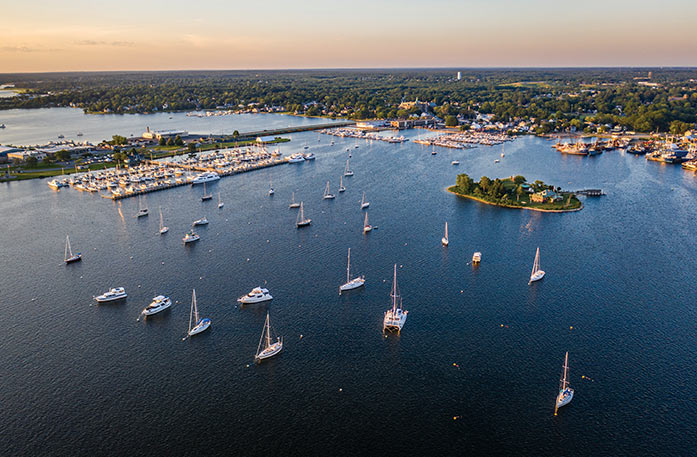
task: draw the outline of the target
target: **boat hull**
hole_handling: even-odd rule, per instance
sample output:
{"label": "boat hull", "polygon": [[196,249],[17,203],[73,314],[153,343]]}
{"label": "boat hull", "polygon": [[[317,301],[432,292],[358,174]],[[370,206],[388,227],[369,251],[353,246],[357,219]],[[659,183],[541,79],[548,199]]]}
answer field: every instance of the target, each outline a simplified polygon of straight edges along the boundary
{"label": "boat hull", "polygon": [[243,304],[254,304],[272,300],[273,298],[270,294],[268,295],[263,296],[265,297],[251,297],[243,296],[245,297],[240,297],[237,301]]}
{"label": "boat hull", "polygon": [[167,300],[169,301],[165,302],[159,306],[154,308],[149,309],[147,308],[143,310],[143,315],[148,316],[154,315],[159,313],[171,307],[171,300]]}
{"label": "boat hull", "polygon": [[538,270],[537,272],[530,277],[529,284],[541,280],[545,276],[545,272],[541,270]]}
{"label": "boat hull", "polygon": [[67,259],[65,259],[65,263],[68,264],[69,264],[81,261],[82,259],[81,254],[77,254]]}
{"label": "boat hull", "polygon": [[556,401],[556,407],[559,408],[569,404],[572,400],[574,395],[574,390],[568,387],[564,390],[559,392]]}
{"label": "boat hull", "polygon": [[277,342],[271,345],[267,348],[256,355],[255,360],[257,363],[263,360],[274,356],[280,353],[283,349],[283,344],[281,341],[277,341]]}
{"label": "boat hull", "polygon": [[311,224],[311,220],[306,220],[304,221],[303,221],[296,223],[297,228],[309,226]]}
{"label": "boat hull", "polygon": [[441,243],[442,241],[442,245],[447,247],[449,245],[449,241],[446,237],[442,238]]}
{"label": "boat hull", "polygon": [[385,313],[383,324],[383,331],[395,331],[400,332],[404,325],[405,324],[408,312],[407,311],[399,312],[395,315],[392,314],[392,310],[390,310]]}
{"label": "boat hull", "polygon": [[204,318],[199,321],[199,323],[188,332],[188,335],[191,336],[201,333],[209,328],[211,324],[211,320],[208,318]]}
{"label": "boat hull", "polygon": [[124,294],[116,295],[108,297],[101,296],[95,297],[96,302],[99,303],[106,303],[121,300],[127,298],[127,294],[125,292]]}
{"label": "boat hull", "polygon": [[358,277],[344,284],[339,287],[340,292],[345,291],[356,289],[360,287],[364,286],[365,282],[364,278],[360,277]]}

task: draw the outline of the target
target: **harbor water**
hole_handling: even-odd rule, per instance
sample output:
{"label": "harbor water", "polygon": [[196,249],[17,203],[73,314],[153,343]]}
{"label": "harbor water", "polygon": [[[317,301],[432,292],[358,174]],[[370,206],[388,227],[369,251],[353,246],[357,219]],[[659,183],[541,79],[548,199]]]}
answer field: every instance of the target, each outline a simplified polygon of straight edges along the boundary
{"label": "harbor water", "polygon": [[[459,150],[421,146],[338,138],[309,132],[295,134],[282,153],[313,152],[318,159],[226,177],[207,188],[226,203],[201,202],[202,188],[185,186],[147,195],[150,217],[136,218],[137,198],[114,202],[70,189],[52,191],[42,179],[0,185],[3,260],[0,264],[0,343],[1,453],[8,456],[135,455],[483,455],[691,455],[697,447],[694,387],[697,383],[695,282],[697,239],[692,234],[697,214],[697,176],[616,150],[594,157],[564,156],[553,150],[549,141],[527,136],[502,145]],[[456,197],[444,191],[463,171],[475,178],[520,175],[570,189],[601,188],[607,196],[583,198],[583,211],[555,214],[499,208]],[[382,318],[389,305],[393,263],[408,317],[401,335],[382,336]],[[283,353],[258,365],[252,362],[268,310],[274,331],[284,337]],[[193,287],[201,315],[213,319],[211,329],[184,342]],[[553,416],[564,353],[568,351],[573,401]],[[354,273],[366,275],[366,287],[339,296],[338,287],[345,279],[348,247]],[[267,287],[275,299],[267,304],[240,307],[236,299],[256,286]],[[141,310],[159,293],[172,297],[174,306],[161,314],[137,321]],[[321,198],[327,179],[335,194],[349,149],[354,176],[343,178],[346,191],[330,202]],[[97,305],[92,297],[118,285],[127,288],[126,302]],[[201,241],[185,247],[181,239],[194,220],[206,216],[211,224],[197,228]],[[293,191],[313,225],[296,230],[296,210],[288,207]],[[66,233],[84,261],[66,266],[62,260]],[[546,275],[542,281],[527,285],[537,246]],[[360,199],[365,190],[372,232],[364,235]],[[439,243],[447,220],[451,244],[446,249]],[[170,233],[158,235],[160,206]],[[473,251],[483,252],[480,266],[470,265]],[[259,116],[256,127],[266,129],[268,116]],[[104,137],[132,132],[112,128]],[[276,195],[266,193],[272,180]],[[404,133],[414,140],[419,131]]]}

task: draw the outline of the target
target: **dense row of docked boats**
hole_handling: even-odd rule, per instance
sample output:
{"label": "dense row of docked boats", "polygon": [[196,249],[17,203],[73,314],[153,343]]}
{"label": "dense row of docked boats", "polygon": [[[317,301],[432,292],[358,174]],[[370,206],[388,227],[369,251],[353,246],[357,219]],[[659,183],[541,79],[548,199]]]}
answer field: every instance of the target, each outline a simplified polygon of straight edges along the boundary
{"label": "dense row of docked boats", "polygon": [[410,140],[403,136],[383,135],[373,132],[367,132],[354,128],[334,128],[332,129],[321,130],[321,133],[344,138],[353,138],[357,139],[381,141],[389,143],[402,143]]}

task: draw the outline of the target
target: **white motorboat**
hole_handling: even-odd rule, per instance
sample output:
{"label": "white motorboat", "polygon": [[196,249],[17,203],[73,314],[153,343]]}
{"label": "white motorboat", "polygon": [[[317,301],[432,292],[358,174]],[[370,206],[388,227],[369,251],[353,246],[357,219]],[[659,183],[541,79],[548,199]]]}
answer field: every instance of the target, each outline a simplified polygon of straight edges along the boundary
{"label": "white motorboat", "polygon": [[372,231],[373,227],[369,224],[368,219],[368,213],[366,210],[364,221],[363,229],[363,233],[366,233]]}
{"label": "white motorboat", "polygon": [[292,194],[292,199],[290,205],[289,203],[289,208],[298,208],[300,207],[300,203],[295,201],[294,195],[294,191]]}
{"label": "white motorboat", "polygon": [[340,185],[338,189],[338,192],[343,193],[341,192],[345,192],[346,188],[343,185],[343,175],[341,175],[340,178]]}
{"label": "white motorboat", "polygon": [[81,261],[82,259],[81,253],[73,254],[70,243],[69,236],[70,235],[66,235],[66,240],[64,260],[66,264],[69,264],[75,262]]}
{"label": "white motorboat", "polygon": [[221,199],[221,194],[222,193],[218,192],[218,208],[221,209],[224,207],[224,204]]}
{"label": "white motorboat", "polygon": [[402,300],[398,290],[396,270],[396,263],[394,269],[393,285],[391,294],[392,302],[392,307],[385,312],[383,323],[383,331],[395,331],[400,332],[404,325],[408,314],[408,311],[403,310],[402,305]]}
{"label": "white motorboat", "polygon": [[347,272],[346,283],[345,283],[339,287],[339,293],[341,296],[341,292],[350,290],[355,289],[364,285],[365,283],[365,279],[363,275],[350,279],[350,248],[348,249]]}
{"label": "white motorboat", "polygon": [[306,161],[310,161],[315,160],[315,156],[314,153],[310,153],[308,154],[304,154],[303,156]]}
{"label": "white motorboat", "polygon": [[182,240],[185,244],[191,243],[199,240],[200,236],[192,230],[189,231],[191,232],[186,233]]}
{"label": "white motorboat", "polygon": [[541,280],[545,276],[545,272],[540,268],[540,252],[538,246],[536,253],[532,270],[529,282],[529,285],[536,281]]}
{"label": "white motorboat", "polygon": [[299,153],[297,153],[290,156],[289,155],[288,163],[301,163],[305,161],[305,159],[303,155]]}
{"label": "white motorboat", "polygon": [[330,192],[330,185],[329,181],[327,181],[323,196],[323,199],[334,199],[335,197],[335,195],[331,193]]}
{"label": "white motorboat", "polygon": [[211,320],[208,318],[199,318],[199,317],[196,299],[195,288],[192,294],[192,301],[190,313],[189,328],[187,334],[188,338],[204,331],[209,328],[211,324]]}
{"label": "white motorboat", "polygon": [[499,159],[495,159],[494,163],[498,163],[501,161]]}
{"label": "white motorboat", "polygon": [[247,294],[237,299],[237,301],[243,304],[253,304],[271,300],[274,299],[266,288],[256,287],[251,291]]}
{"label": "white motorboat", "polygon": [[369,202],[365,200],[365,192],[363,192],[363,194],[361,202],[361,209],[365,209],[369,207],[370,203]]}
{"label": "white motorboat", "polygon": [[457,160],[453,160],[451,163],[451,165],[452,165],[456,166],[460,164],[461,163]]}
{"label": "white motorboat", "polygon": [[124,287],[116,287],[118,288],[113,288],[101,295],[94,297],[94,298],[98,303],[102,303],[114,301],[123,299],[127,297]]}
{"label": "white motorboat", "polygon": [[447,247],[449,245],[448,230],[448,225],[446,220],[445,225],[445,232],[444,236],[441,241],[442,241],[442,245]]}
{"label": "white motorboat", "polygon": [[255,362],[258,363],[262,360],[276,355],[282,351],[283,347],[283,341],[281,336],[277,337],[276,341],[272,343],[272,331],[270,325],[269,311],[267,314],[264,326],[258,347],[255,357]]}
{"label": "white motorboat", "polygon": [[481,263],[482,253],[478,251],[473,253],[472,262],[475,264]]}
{"label": "white motorboat", "polygon": [[191,183],[194,185],[199,184],[203,184],[209,182],[220,180],[220,176],[215,172],[206,172],[198,175],[192,179]]}
{"label": "white motorboat", "polygon": [[200,219],[194,221],[192,225],[195,226],[205,225],[209,224],[209,222],[206,217],[204,217]]}
{"label": "white motorboat", "polygon": [[160,218],[159,225],[159,232],[160,234],[164,234],[168,232],[168,227],[164,226],[163,219],[163,215],[160,206],[159,211]]}
{"label": "white motorboat", "polygon": [[300,228],[301,227],[308,226],[310,225],[312,220],[310,218],[306,218],[304,215],[304,211],[303,202],[300,202],[300,208],[296,221],[296,227]]}
{"label": "white motorboat", "polygon": [[351,159],[347,159],[346,164],[345,170],[344,172],[344,176],[353,176],[354,174],[354,172],[350,170],[349,161]]}
{"label": "white motorboat", "polygon": [[154,297],[152,302],[145,308],[143,309],[142,314],[146,316],[153,315],[162,311],[168,308],[172,305],[172,301],[168,296],[159,295]]}
{"label": "white motorboat", "polygon": [[555,408],[555,415],[556,417],[558,408],[562,407],[570,403],[573,398],[574,394],[574,389],[569,387],[568,376],[568,352],[567,350],[565,357],[564,365],[562,371],[562,377],[560,383],[560,389],[556,399]]}

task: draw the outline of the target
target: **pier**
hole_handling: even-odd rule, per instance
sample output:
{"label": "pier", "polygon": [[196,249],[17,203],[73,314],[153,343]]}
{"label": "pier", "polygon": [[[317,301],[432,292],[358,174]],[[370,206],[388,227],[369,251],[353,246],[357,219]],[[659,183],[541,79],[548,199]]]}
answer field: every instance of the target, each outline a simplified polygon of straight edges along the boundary
{"label": "pier", "polygon": [[583,189],[585,190],[569,191],[563,191],[573,193],[577,195],[583,195],[591,197],[595,197],[607,195],[600,189]]}

